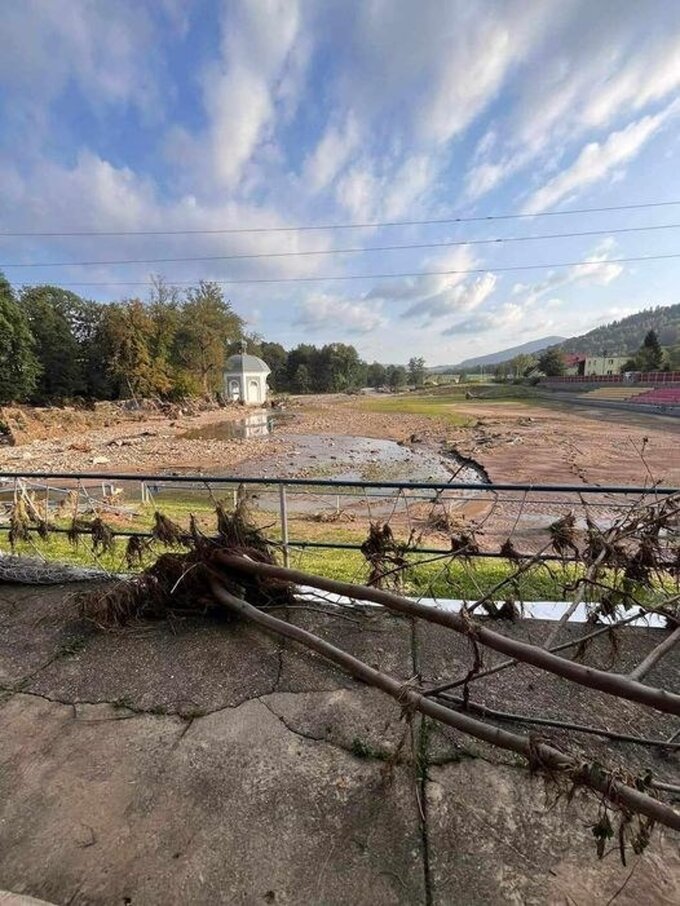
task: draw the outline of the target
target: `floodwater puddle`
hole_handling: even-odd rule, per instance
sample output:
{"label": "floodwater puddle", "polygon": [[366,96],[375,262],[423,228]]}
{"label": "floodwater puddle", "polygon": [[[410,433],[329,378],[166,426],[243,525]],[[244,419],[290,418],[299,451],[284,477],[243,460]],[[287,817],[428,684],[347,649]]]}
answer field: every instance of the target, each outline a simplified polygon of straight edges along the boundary
{"label": "floodwater puddle", "polygon": [[186,439],[218,440],[222,441],[240,439],[246,439],[269,436],[283,416],[266,412],[258,412],[240,419],[219,421],[197,428],[191,429],[181,436]]}
{"label": "floodwater puddle", "polygon": [[[444,484],[451,482],[468,484],[486,482],[486,477],[472,463],[464,462],[423,445],[410,446],[390,440],[340,435],[295,435],[282,433],[278,435],[287,448],[240,464],[239,473],[242,477],[292,479],[306,484],[289,487],[288,507],[291,512],[316,512],[328,509],[339,510],[341,497],[345,508],[362,510],[369,506],[372,517],[387,514],[393,510],[400,491],[379,486],[381,482],[425,483]],[[260,488],[255,494],[259,509],[275,511],[279,506],[278,493]],[[377,487],[370,487],[344,489],[314,485],[314,481],[331,482],[358,482],[377,483]],[[409,500],[433,499],[433,491],[413,489],[405,493]],[[441,492],[441,500],[467,500],[469,492],[452,490]]]}
{"label": "floodwater puddle", "polygon": [[389,481],[446,483],[452,480],[452,472],[457,472],[456,480],[467,483],[479,481],[479,476],[471,465],[456,466],[450,459],[427,447],[403,445],[391,440],[341,435],[296,435],[283,438],[292,441],[293,449],[271,458],[267,464],[269,474],[300,478],[374,482]]}

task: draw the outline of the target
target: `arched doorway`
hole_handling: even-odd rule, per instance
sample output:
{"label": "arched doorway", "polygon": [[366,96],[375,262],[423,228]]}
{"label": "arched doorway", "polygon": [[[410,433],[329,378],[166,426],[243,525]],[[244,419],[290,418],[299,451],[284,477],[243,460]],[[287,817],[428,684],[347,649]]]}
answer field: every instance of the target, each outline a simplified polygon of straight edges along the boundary
{"label": "arched doorway", "polygon": [[248,383],[248,402],[253,403],[261,403],[260,383],[256,378],[251,378]]}
{"label": "arched doorway", "polygon": [[240,382],[237,380],[229,380],[229,398],[233,401],[238,401],[240,398]]}

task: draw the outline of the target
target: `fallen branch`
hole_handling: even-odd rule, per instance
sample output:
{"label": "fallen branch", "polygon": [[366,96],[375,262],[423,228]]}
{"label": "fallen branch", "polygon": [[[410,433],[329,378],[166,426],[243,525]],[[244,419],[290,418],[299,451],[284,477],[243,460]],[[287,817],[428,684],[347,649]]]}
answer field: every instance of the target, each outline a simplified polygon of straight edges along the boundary
{"label": "fallen branch", "polygon": [[456,696],[445,693],[439,693],[436,697],[446,702],[484,717],[500,720],[545,726],[568,730],[586,734],[595,735],[617,741],[652,747],[660,747],[673,750],[680,749],[680,742],[675,742],[620,733],[602,728],[554,719],[536,716],[518,714],[490,708],[482,704],[470,701],[466,702],[462,696]]}
{"label": "fallen branch", "polygon": [[572,602],[552,629],[542,646],[549,651],[554,644],[564,626],[571,618],[583,600],[588,584],[596,574],[607,552],[607,548],[603,547],[595,560],[587,569],[585,575],[579,578]]}
{"label": "fallen branch", "polygon": [[614,804],[640,814],[676,830],[680,830],[680,814],[670,806],[622,782],[611,773],[596,765],[583,764],[552,746],[490,725],[462,713],[454,711],[424,696],[415,689],[372,667],[345,651],[301,628],[285,622],[232,595],[219,582],[214,581],[211,586],[214,597],[228,609],[276,634],[289,638],[316,652],[344,669],[356,678],[385,692],[406,708],[416,710],[455,729],[481,740],[523,756],[535,768],[558,773],[575,783],[597,791]]}
{"label": "fallen branch", "polygon": [[639,665],[631,671],[629,675],[632,680],[642,680],[664,656],[668,654],[677,643],[680,642],[680,626],[677,626],[666,639],[653,649]]}
{"label": "fallen branch", "polygon": [[[585,642],[639,619],[645,614],[641,612],[622,619],[612,624],[608,624],[599,628],[576,639],[561,643],[545,650],[555,653],[578,646]],[[513,658],[501,662],[478,673],[468,681],[475,681],[489,676],[515,666],[520,662]],[[462,686],[467,682],[466,678],[461,678],[432,688],[424,694],[434,696]]]}
{"label": "fallen branch", "polygon": [[585,666],[561,657],[536,646],[504,636],[483,626],[466,615],[441,610],[423,605],[391,592],[338,581],[274,565],[258,563],[243,557],[219,551],[214,559],[235,570],[319,588],[339,595],[380,604],[393,611],[412,617],[417,617],[452,629],[461,634],[513,658],[587,687],[669,713],[680,716],[680,695],[644,685],[629,677]]}

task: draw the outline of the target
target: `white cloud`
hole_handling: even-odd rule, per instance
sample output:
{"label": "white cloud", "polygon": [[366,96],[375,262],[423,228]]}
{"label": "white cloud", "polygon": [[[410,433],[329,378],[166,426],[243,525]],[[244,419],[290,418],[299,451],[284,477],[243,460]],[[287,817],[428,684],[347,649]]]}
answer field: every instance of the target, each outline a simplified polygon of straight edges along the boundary
{"label": "white cloud", "polygon": [[[233,224],[243,228],[289,227],[293,223],[274,208],[231,199],[203,202],[189,194],[169,199],[163,196],[155,182],[141,177],[130,168],[117,167],[90,151],[81,151],[72,167],[64,167],[42,158],[24,175],[0,159],[0,223],[11,224],[14,229],[34,229],[36,224],[46,231],[62,229],[66,226],[84,230],[217,230]],[[226,235],[162,236],[135,240],[136,254],[130,255],[130,238],[109,236],[105,241],[92,237],[79,237],[75,256],[73,240],[64,239],[50,244],[55,259],[100,260],[135,257],[172,257],[258,254],[263,251],[263,239],[259,233],[239,233]],[[62,269],[51,277],[58,280],[119,280],[146,281],[150,272],[169,272],[169,277],[181,280],[311,276],[329,266],[322,255],[284,258],[264,258],[238,261],[137,265],[122,269],[110,267]],[[292,230],[266,239],[271,251],[296,251],[309,248],[309,237]],[[44,271],[14,271],[8,267],[7,272],[12,279],[42,280]],[[314,249],[327,249],[334,239],[328,233],[314,237]],[[252,289],[241,285],[235,292],[242,298]],[[131,287],[130,292],[144,292]]]}
{"label": "white cloud", "polygon": [[379,310],[379,304],[375,302],[368,302],[364,300],[352,301],[336,295],[318,293],[297,304],[297,313],[294,324],[310,332],[324,331],[330,329],[335,333],[360,334],[368,333],[385,324],[386,320]]}
{"label": "white cloud", "polygon": [[[634,3],[619,3],[614,17],[606,4],[594,5],[588,10],[591,26],[584,31],[580,4],[565,4],[544,42],[534,44],[527,59],[527,64],[517,78],[513,93],[515,99],[501,119],[504,142],[489,143],[479,148],[466,176],[466,197],[474,199],[488,192],[535,160],[549,167],[551,159],[561,156],[568,144],[593,131],[605,129],[622,117],[630,117],[676,93],[680,87],[680,7],[662,4],[645,8],[646,22],[641,22],[641,7]],[[496,133],[501,129],[500,122],[495,122]]]}
{"label": "white cloud", "polygon": [[527,15],[525,5],[517,0],[509,0],[501,5],[472,5],[466,0],[437,0],[423,4],[395,3],[390,0],[374,0],[360,4],[354,32],[355,52],[352,72],[344,79],[344,93],[360,105],[367,122],[389,104],[398,112],[407,135],[412,135],[425,146],[441,146],[466,129],[496,96],[509,72],[539,39],[559,4],[553,0],[545,0]]}
{"label": "white cloud", "polygon": [[563,270],[550,272],[543,280],[532,284],[515,283],[510,294],[514,297],[522,297],[522,304],[528,307],[540,302],[542,309],[546,304],[545,295],[563,287],[579,283],[605,286],[617,279],[624,273],[624,267],[621,263],[609,260],[616,251],[616,244],[613,237],[607,237],[590,253],[584,257],[583,262]]}
{"label": "white cloud", "polygon": [[405,215],[415,216],[422,201],[431,188],[438,170],[438,164],[433,156],[425,154],[415,154],[402,159],[382,156],[370,157],[364,154],[348,168],[338,180],[335,189],[335,199],[356,221],[369,222],[395,219]]}
{"label": "white cloud", "polygon": [[475,309],[484,303],[494,291],[497,281],[496,275],[492,273],[485,273],[477,278],[448,287],[442,290],[437,294],[426,298],[414,303],[402,314],[402,318],[411,318],[424,317],[430,321],[442,315],[449,315],[453,312],[470,310]]}
{"label": "white cloud", "polygon": [[147,117],[157,119],[164,107],[158,71],[162,69],[157,15],[165,16],[165,23],[175,24],[170,5],[151,10],[140,4],[123,0],[115,4],[75,3],[70,0],[23,0],[19,3],[2,4],[2,52],[0,56],[0,81],[7,113],[15,117],[14,128],[23,128],[23,141],[31,141],[37,128],[41,138],[49,120],[49,106],[72,82],[95,115],[103,115],[109,104],[129,104],[141,110]]}
{"label": "white cloud", "polygon": [[595,252],[586,258],[583,264],[575,265],[568,273],[569,282],[585,281],[599,285],[605,286],[617,279],[624,271],[623,265],[615,261],[609,261],[610,252],[616,247],[614,242],[611,238],[599,244]]}
{"label": "white cloud", "polygon": [[442,336],[446,337],[459,335],[483,333],[495,329],[501,329],[510,330],[522,324],[525,317],[525,311],[523,307],[515,303],[506,303],[491,312],[479,313],[454,324],[442,332]]}
{"label": "white cloud", "polygon": [[647,142],[678,109],[678,105],[674,103],[658,114],[646,116],[629,124],[624,129],[611,133],[603,143],[593,142],[586,145],[572,164],[538,190],[532,194],[523,207],[524,213],[537,213],[551,208],[563,200],[606,177],[610,172],[620,167],[636,156]]}
{"label": "white cloud", "polygon": [[352,218],[363,221],[377,219],[377,206],[380,196],[380,182],[374,173],[369,162],[365,160],[353,165],[337,182],[335,194],[336,201],[349,212]]}
{"label": "white cloud", "polygon": [[208,119],[207,129],[202,133],[191,134],[177,126],[168,133],[167,152],[170,159],[192,171],[195,182],[205,195],[214,195],[216,189],[246,193],[251,186],[243,172],[258,150],[267,151],[265,144],[271,137],[279,115],[291,116],[299,101],[309,49],[297,0],[262,0],[256,3],[229,4],[225,9],[222,24],[221,56],[204,68],[202,76],[203,100]]}
{"label": "white cloud", "polygon": [[406,158],[387,182],[381,208],[381,218],[392,219],[402,216],[409,211],[413,211],[414,207],[430,187],[435,176],[436,166],[432,158],[424,154],[417,154]]}
{"label": "white cloud", "polygon": [[487,193],[506,178],[511,171],[511,165],[507,163],[494,163],[484,162],[473,166],[466,176],[464,193],[466,197],[473,200]]}
{"label": "white cloud", "polygon": [[304,182],[309,185],[314,192],[318,192],[326,188],[335,178],[359,143],[359,130],[354,116],[349,114],[341,125],[333,122],[329,125],[314,149],[307,157],[304,164],[303,175]]}
{"label": "white cloud", "polygon": [[606,324],[623,319],[639,311],[639,308],[628,306],[615,306],[607,309],[597,316],[592,322],[593,326]]}

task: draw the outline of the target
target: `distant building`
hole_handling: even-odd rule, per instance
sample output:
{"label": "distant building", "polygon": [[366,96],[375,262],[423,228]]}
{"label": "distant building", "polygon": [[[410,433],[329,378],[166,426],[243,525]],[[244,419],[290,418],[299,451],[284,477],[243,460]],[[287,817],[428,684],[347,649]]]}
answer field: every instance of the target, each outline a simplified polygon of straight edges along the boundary
{"label": "distant building", "polygon": [[235,402],[241,402],[247,405],[262,405],[266,402],[268,394],[267,378],[271,370],[263,360],[246,352],[247,345],[244,340],[241,344],[241,352],[228,358],[225,364],[223,379],[224,392],[226,399]]}
{"label": "distant building", "polygon": [[586,363],[586,355],[579,353],[568,353],[563,355],[565,363],[565,375],[572,376],[583,375]]}
{"label": "distant building", "polygon": [[604,376],[620,374],[622,366],[629,360],[630,356],[616,355],[610,355],[608,352],[601,355],[586,357],[584,374],[587,376]]}

